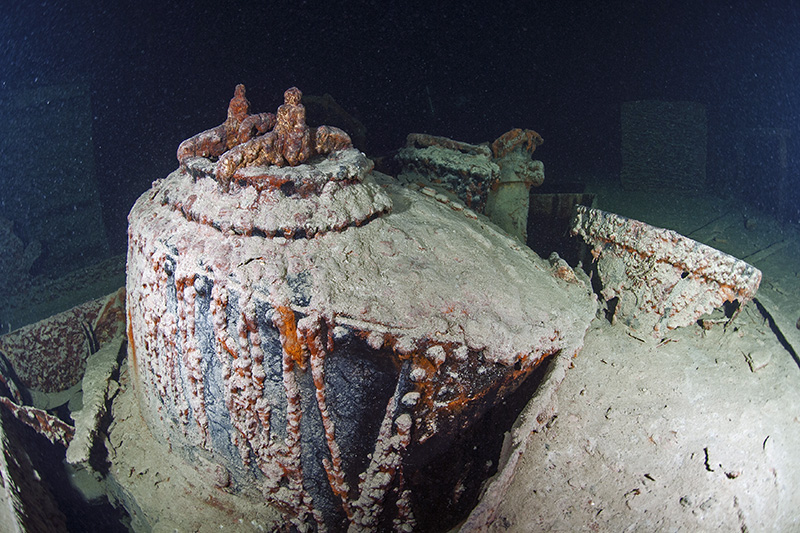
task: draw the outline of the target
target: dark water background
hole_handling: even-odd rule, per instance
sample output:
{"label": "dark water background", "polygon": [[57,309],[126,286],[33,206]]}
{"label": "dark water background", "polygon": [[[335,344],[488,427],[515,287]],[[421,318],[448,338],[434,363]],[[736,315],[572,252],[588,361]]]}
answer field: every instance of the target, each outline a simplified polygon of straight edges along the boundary
{"label": "dark water background", "polygon": [[[83,81],[91,86],[95,167],[112,252],[124,252],[126,215],[136,197],[177,166],[175,151],[181,140],[222,122],[235,84],[245,83],[254,111],[275,111],[285,89],[295,84],[307,94],[330,94],[368,127],[366,153],[379,156],[401,146],[408,132],[425,132],[473,142],[490,141],[512,127],[533,128],[546,139],[536,155],[546,163],[548,180],[571,180],[588,176],[618,177],[620,166],[620,103],[640,99],[685,100],[703,103],[708,110],[708,186],[724,191],[741,192],[753,203],[768,208],[775,196],[771,174],[749,175],[745,184],[736,169],[736,157],[751,128],[794,128],[800,116],[800,9],[790,2],[647,2],[254,2],[5,2],[0,11],[0,91]],[[798,220],[798,131],[789,140],[789,185],[780,193],[791,197],[787,220]],[[765,154],[764,169],[774,168],[774,154]],[[759,191],[770,186],[771,193],[759,199]]]}

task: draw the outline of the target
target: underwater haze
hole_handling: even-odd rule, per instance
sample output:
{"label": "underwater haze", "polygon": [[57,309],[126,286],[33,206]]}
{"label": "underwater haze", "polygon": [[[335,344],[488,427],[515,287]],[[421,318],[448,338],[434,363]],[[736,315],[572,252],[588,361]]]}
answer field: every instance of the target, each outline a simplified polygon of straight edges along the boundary
{"label": "underwater haze", "polygon": [[[0,172],[4,193],[0,216],[10,222],[23,244],[38,239],[44,246],[32,268],[49,270],[125,251],[127,213],[137,196],[176,167],[175,149],[184,138],[221,123],[235,84],[244,83],[255,112],[273,110],[287,87],[297,86],[307,95],[329,95],[367,130],[356,145],[374,158],[402,147],[407,133],[423,132],[474,143],[490,141],[513,127],[536,129],[546,141],[536,154],[547,164],[547,185],[591,179],[618,180],[621,169],[621,103],[642,100],[692,102],[704,106],[707,119],[707,189],[738,196],[788,222],[798,220],[798,135],[794,129],[800,115],[800,20],[794,3],[722,2],[587,2],[435,3],[375,2],[335,3],[295,2],[131,2],[104,8],[94,1],[10,3],[0,11],[0,110],[2,134]],[[72,211],[98,211],[69,231],[76,241],[81,228],[102,223],[104,235],[86,237],[92,245],[76,251],[65,233],[60,245],[40,239],[30,220],[51,228]],[[50,209],[41,207],[53,196],[62,200]],[[28,174],[48,177],[33,185]]]}
{"label": "underwater haze", "polygon": [[461,531],[800,530],[800,437],[800,109],[800,6],[788,1],[621,1],[401,2],[37,0],[0,5],[0,530],[40,531],[261,530],[359,529]]}

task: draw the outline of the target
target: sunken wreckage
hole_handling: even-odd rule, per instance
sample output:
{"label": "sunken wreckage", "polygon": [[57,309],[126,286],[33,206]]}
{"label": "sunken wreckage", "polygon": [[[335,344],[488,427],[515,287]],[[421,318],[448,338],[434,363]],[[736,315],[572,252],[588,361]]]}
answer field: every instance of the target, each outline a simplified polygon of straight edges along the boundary
{"label": "sunken wreckage", "polygon": [[130,213],[127,290],[129,364],[142,414],[152,434],[180,460],[191,462],[199,456],[220,466],[231,490],[275,505],[296,528],[414,530],[416,501],[406,468],[441,453],[458,433],[518,386],[547,357],[560,352],[576,354],[595,311],[595,300],[585,285],[554,276],[549,264],[458,202],[443,202],[395,184],[391,178],[372,171],[372,162],[352,146],[348,135],[335,127],[308,128],[299,90],[290,88],[276,114],[252,115],[241,84],[230,104],[226,122],[183,142],[178,151],[180,167],[139,199]]}
{"label": "sunken wreckage", "polygon": [[[554,254],[546,262],[520,243],[519,220],[502,212],[527,211],[527,189],[543,180],[543,166],[529,157],[542,138],[530,130],[511,130],[488,147],[414,133],[397,157],[403,169],[397,179],[376,172],[343,131],[329,126],[307,127],[299,90],[291,88],[277,113],[251,114],[243,86],[237,86],[225,123],[186,140],[177,151],[181,167],[142,195],[130,213],[127,288],[0,337],[0,475],[5,502],[0,517],[15,531],[62,531],[70,519],[103,520],[70,505],[71,519],[51,497],[35,463],[37,437],[20,431],[23,423],[49,440],[61,468],[66,447],[66,468],[87,498],[107,498],[126,510],[133,531],[189,527],[204,531],[227,527],[292,530],[422,530],[450,528],[469,514],[460,531],[483,531],[491,523],[532,433],[547,425],[555,414],[551,399],[580,347],[597,305],[587,277]],[[699,318],[725,302],[744,305],[757,291],[762,273],[744,262],[668,230],[580,205],[574,209],[570,232],[588,243],[609,314],[636,335],[656,337],[699,320],[704,329],[723,319]],[[532,398],[524,393],[525,409],[505,436],[496,471],[478,501],[477,489],[488,474],[467,451],[493,411],[507,411],[513,392],[546,358],[550,361]],[[465,491],[474,490],[471,506],[442,520],[442,505],[452,505]],[[457,475],[439,485],[426,484],[425,476],[446,462]],[[486,213],[509,233],[503,232],[472,209]],[[464,476],[476,478],[466,490]],[[513,194],[497,194],[505,185]]]}
{"label": "sunken wreckage", "polygon": [[[133,531],[188,527],[204,531],[227,527],[292,530],[422,530],[450,528],[469,513],[460,531],[485,531],[512,478],[531,432],[546,426],[555,414],[550,399],[582,343],[597,306],[587,278],[554,254],[546,262],[520,243],[519,218],[505,216],[501,209],[526,210],[527,189],[543,180],[543,165],[529,157],[542,138],[530,130],[513,130],[488,147],[414,133],[397,157],[403,169],[398,180],[375,171],[342,130],[327,126],[307,127],[299,90],[291,88],[277,114],[250,114],[243,86],[237,86],[225,123],[185,141],[178,150],[179,169],[155,183],[131,210],[127,288],[0,337],[0,476],[7,507],[0,514],[14,531],[61,531],[69,520],[49,496],[32,460],[36,447],[18,423],[30,426],[53,445],[86,496],[106,497],[125,509]],[[726,301],[741,305],[753,298],[762,274],[750,265],[671,231],[578,205],[570,232],[588,243],[611,320],[621,322],[634,333],[655,336],[700,320],[704,328],[720,320],[699,318]],[[469,466],[469,432],[480,433],[485,412],[507,411],[512,392],[547,358],[550,362],[535,393],[505,437],[496,472],[478,501],[476,489],[490,471]],[[426,484],[425,476],[442,463],[455,463],[453,486]],[[452,502],[474,489],[472,504],[441,522],[442,506]],[[109,518],[83,515],[70,504],[71,520]],[[471,209],[486,212],[509,233],[503,232]],[[437,488],[448,494],[431,501]],[[477,478],[466,490],[464,476]]]}

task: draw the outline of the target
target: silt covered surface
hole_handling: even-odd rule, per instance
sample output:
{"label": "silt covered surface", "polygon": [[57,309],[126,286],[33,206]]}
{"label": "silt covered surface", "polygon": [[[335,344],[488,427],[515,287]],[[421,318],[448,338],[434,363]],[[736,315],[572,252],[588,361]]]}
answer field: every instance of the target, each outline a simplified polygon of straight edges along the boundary
{"label": "silt covered surface", "polygon": [[[271,236],[259,229],[237,233],[230,218],[264,220],[261,210],[281,213],[280,202],[299,200],[278,190],[236,191],[253,199],[248,209],[202,218],[180,201],[192,187],[230,202],[230,196],[209,177],[182,169],[155,183],[153,189],[141,197],[131,212],[128,284],[131,327],[131,362],[144,416],[157,439],[167,440],[186,458],[198,454],[229,468],[235,490],[256,478],[269,500],[288,508],[301,521],[336,523],[345,516],[353,524],[376,525],[385,499],[399,510],[387,513],[402,516],[409,494],[402,492],[402,458],[408,453],[425,456],[425,441],[437,448],[513,389],[546,357],[560,352],[576,354],[595,311],[595,300],[585,285],[556,278],[547,263],[459,203],[441,201],[398,186],[389,177],[374,173],[339,188],[328,208],[354,212],[341,195],[370,196],[373,215],[351,217],[352,224]],[[287,469],[296,485],[284,486]],[[206,195],[201,202],[219,205]]]}

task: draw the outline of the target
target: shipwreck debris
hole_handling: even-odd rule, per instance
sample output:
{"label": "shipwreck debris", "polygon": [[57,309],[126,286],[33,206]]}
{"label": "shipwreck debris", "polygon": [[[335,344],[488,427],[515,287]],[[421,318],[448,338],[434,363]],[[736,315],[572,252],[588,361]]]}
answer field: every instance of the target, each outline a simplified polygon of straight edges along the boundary
{"label": "shipwreck debris", "polygon": [[573,235],[579,235],[591,248],[602,286],[601,294],[606,301],[618,298],[613,318],[621,320],[635,331],[650,332],[655,336],[663,335],[668,330],[693,324],[703,315],[719,307],[725,302],[737,302],[740,308],[754,297],[762,277],[761,272],[751,265],[730,255],[681,235],[671,230],[654,227],[642,222],[592,208],[578,205],[576,209],[571,231]]}
{"label": "shipwreck debris", "polygon": [[416,133],[409,134],[404,148],[398,151],[395,158],[401,167],[400,179],[406,182],[432,186],[454,194],[469,208],[486,215],[511,235],[523,242],[527,241],[527,233],[530,187],[542,185],[544,178],[544,166],[542,162],[531,158],[534,151],[543,141],[540,135],[532,130],[513,129],[507,132],[490,144],[484,143],[476,145],[453,140],[448,138]]}
{"label": "shipwreck debris", "polygon": [[543,140],[539,134],[532,130],[513,129],[501,136],[492,143],[492,151],[500,170],[497,181],[493,183],[486,208],[486,215],[511,235],[517,237],[522,243],[527,243],[528,218],[531,186],[541,186],[544,180],[544,165],[541,161],[532,159],[532,155],[536,148],[542,144]]}
{"label": "shipwreck debris", "polygon": [[[334,129],[305,130],[300,91],[289,89],[273,129],[223,151],[182,150],[181,166],[140,198],[130,213],[128,264],[129,368],[141,411],[154,437],[179,460],[193,465],[199,458],[225,472],[225,490],[280,508],[294,526],[366,529],[412,526],[415,522],[414,469],[439,455],[459,432],[519,385],[550,355],[577,353],[595,310],[595,298],[584,285],[558,278],[548,263],[453,202],[404,188],[372,171],[371,162]],[[249,147],[263,142],[276,151],[268,157],[250,157]],[[491,164],[489,147],[477,148]],[[303,139],[317,141],[309,152]],[[278,154],[288,165],[278,167]]]}
{"label": "shipwreck debris", "polygon": [[251,139],[256,135],[270,130],[275,127],[276,117],[273,113],[250,114],[250,101],[245,97],[245,86],[241,84],[236,86],[233,97],[229,104],[226,120],[220,125],[200,133],[182,142],[177,151],[178,161],[182,163],[186,158],[195,156],[217,158],[230,149]]}
{"label": "shipwreck debris", "polygon": [[75,422],[74,436],[70,442],[66,452],[67,463],[74,464],[89,463],[91,450],[103,429],[102,422],[103,418],[107,413],[110,402],[120,385],[111,377],[117,372],[119,364],[118,360],[124,341],[124,336],[119,336],[91,355],[87,362],[86,370],[82,379],[82,409],[72,412],[72,416]]}
{"label": "shipwreck debris", "polygon": [[117,292],[82,304],[33,324],[27,325],[0,337],[0,349],[14,367],[22,384],[27,387],[46,393],[62,391],[79,383],[85,370],[87,358],[100,346],[109,341],[119,333],[124,317],[125,290],[121,287]]}
{"label": "shipwreck debris", "polygon": [[490,147],[484,144],[475,145],[438,136],[416,133],[412,133],[407,136],[405,147],[399,150],[395,157],[402,169],[399,178],[409,182],[420,181],[435,184],[454,194],[469,208],[482,213],[486,206],[491,186],[499,176],[500,168],[494,160]]}

